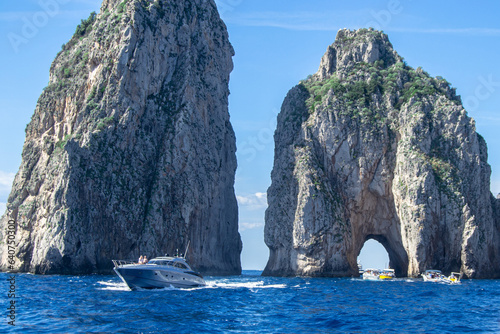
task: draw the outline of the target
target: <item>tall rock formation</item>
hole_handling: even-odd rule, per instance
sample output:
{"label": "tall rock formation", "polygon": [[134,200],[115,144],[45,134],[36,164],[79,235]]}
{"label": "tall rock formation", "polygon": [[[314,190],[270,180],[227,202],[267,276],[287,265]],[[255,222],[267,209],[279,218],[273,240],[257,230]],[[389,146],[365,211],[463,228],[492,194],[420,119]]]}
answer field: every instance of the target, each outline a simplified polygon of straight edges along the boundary
{"label": "tall rock formation", "polygon": [[357,257],[366,240],[375,239],[382,243],[388,252],[391,266],[399,276],[416,276],[425,269],[436,268],[445,272],[462,271],[468,278],[500,277],[500,223],[494,219],[490,189],[490,167],[487,162],[487,148],[484,139],[476,133],[474,120],[468,117],[454,89],[442,77],[432,78],[420,68],[414,70],[395,52],[386,35],[378,31],[362,29],[358,31],[341,30],[323,58],[318,72],[292,89],[288,94],[282,106],[275,135],[275,157],[271,186],[268,191],[269,208],[266,213],[265,241],[270,249],[270,258],[263,275],[349,276],[358,274]]}
{"label": "tall rock formation", "polygon": [[500,194],[498,194],[495,201],[495,199],[493,199],[493,205],[496,215],[496,225],[499,232],[500,234]]}
{"label": "tall rock formation", "polygon": [[[27,128],[20,169],[16,176],[8,203],[8,211],[1,221],[1,237],[4,241],[8,218],[17,221],[15,264],[13,269],[25,272],[75,274],[110,271],[113,258],[136,259],[142,253],[149,257],[183,251],[190,240],[188,259],[195,268],[207,274],[237,274],[241,272],[240,255],[242,245],[238,230],[236,200],[233,187],[236,167],[235,138],[228,114],[228,85],[234,51],[228,40],[227,30],[219,16],[214,0],[104,0],[100,14],[93,14],[78,27],[76,33],[57,56],[50,69],[50,81],[40,98],[31,121]],[[2,270],[8,267],[8,251],[3,243],[0,249]]]}

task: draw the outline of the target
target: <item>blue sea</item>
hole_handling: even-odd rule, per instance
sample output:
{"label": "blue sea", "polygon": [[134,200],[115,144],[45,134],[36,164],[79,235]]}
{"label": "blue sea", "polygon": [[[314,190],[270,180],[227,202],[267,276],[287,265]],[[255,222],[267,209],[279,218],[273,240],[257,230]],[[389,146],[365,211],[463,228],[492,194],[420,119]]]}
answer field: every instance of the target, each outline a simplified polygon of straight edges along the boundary
{"label": "blue sea", "polygon": [[15,326],[8,325],[8,309],[12,298],[8,298],[10,274],[0,273],[0,289],[2,296],[2,317],[0,325],[0,332],[39,333],[397,333],[500,333],[500,280],[464,280],[460,286],[426,282],[416,279],[397,279],[393,281],[370,282],[359,279],[307,278],[277,278],[261,277],[259,271],[244,271],[242,276],[224,277],[206,277],[207,287],[191,290],[171,289],[136,291],[130,291],[117,276],[38,276],[27,274],[15,274]]}

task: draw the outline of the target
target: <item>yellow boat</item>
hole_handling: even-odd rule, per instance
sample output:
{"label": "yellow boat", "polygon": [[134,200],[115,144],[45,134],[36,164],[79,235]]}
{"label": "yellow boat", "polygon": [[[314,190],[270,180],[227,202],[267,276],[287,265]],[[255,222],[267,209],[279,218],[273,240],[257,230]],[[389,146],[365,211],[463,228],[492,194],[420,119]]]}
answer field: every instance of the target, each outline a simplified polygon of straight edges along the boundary
{"label": "yellow boat", "polygon": [[382,270],[379,276],[379,279],[384,280],[389,280],[394,278],[395,277],[395,273],[394,269],[386,269]]}
{"label": "yellow boat", "polygon": [[461,282],[462,273],[454,272],[452,272],[448,279],[451,284],[460,284]]}

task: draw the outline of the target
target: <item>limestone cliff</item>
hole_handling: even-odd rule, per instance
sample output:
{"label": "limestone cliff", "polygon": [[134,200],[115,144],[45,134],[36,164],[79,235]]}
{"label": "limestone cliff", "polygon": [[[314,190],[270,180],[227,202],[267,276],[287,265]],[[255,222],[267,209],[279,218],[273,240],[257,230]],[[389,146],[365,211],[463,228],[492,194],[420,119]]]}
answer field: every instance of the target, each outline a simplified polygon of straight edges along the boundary
{"label": "limestone cliff", "polygon": [[492,205],[495,211],[496,217],[495,215],[497,229],[499,232],[500,234],[500,194],[498,194],[495,201],[495,199],[493,199],[493,203]]}
{"label": "limestone cliff", "polygon": [[[150,1],[146,0],[104,0],[99,15],[94,13],[77,28],[76,33],[57,56],[50,69],[50,81],[40,98],[31,121],[27,127],[21,165],[8,201],[8,211],[1,221],[1,239],[5,241],[5,226],[9,217],[18,221],[15,270],[45,274],[62,273],[73,274],[110,271],[113,258],[137,259],[141,253],[150,257],[184,250],[189,240],[191,245],[187,258],[196,269],[209,274],[237,274],[241,272],[240,255],[242,245],[238,230],[236,200],[233,187],[236,167],[235,138],[228,114],[228,85],[234,51],[228,40],[227,30],[219,16],[213,0]],[[7,267],[7,252],[4,242],[0,250],[2,270]]]}
{"label": "limestone cliff", "polygon": [[275,156],[271,187],[268,191],[269,208],[266,212],[265,240],[270,250],[270,258],[263,275],[357,276],[357,257],[366,240],[375,239],[382,243],[389,253],[391,267],[395,269],[398,276],[416,276],[426,269],[435,268],[445,272],[462,271],[467,277],[500,277],[500,241],[498,225],[494,220],[490,189],[490,167],[487,162],[487,147],[482,137],[476,133],[474,120],[468,117],[454,89],[442,77],[432,78],[420,68],[414,70],[395,52],[386,35],[378,31],[363,29],[357,31],[341,30],[323,58],[318,72],[291,90],[283,103],[275,136]]}

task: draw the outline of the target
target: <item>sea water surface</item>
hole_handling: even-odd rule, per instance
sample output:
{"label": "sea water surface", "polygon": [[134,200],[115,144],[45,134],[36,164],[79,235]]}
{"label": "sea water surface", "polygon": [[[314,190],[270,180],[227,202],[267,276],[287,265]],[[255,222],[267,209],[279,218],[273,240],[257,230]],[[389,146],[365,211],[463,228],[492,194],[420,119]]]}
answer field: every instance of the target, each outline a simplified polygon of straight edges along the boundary
{"label": "sea water surface", "polygon": [[500,280],[464,280],[460,286],[426,282],[415,279],[400,279],[377,282],[345,278],[277,278],[261,277],[259,271],[244,271],[242,276],[226,277],[206,277],[207,287],[189,290],[169,288],[158,290],[130,291],[117,276],[38,276],[27,274],[16,274],[16,316],[15,327],[8,324],[7,312],[10,274],[0,273],[0,291],[3,296],[0,332],[39,333],[255,333],[462,333],[470,332],[485,333],[500,333]]}

